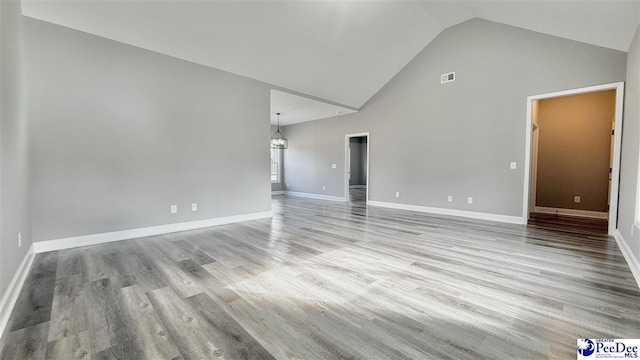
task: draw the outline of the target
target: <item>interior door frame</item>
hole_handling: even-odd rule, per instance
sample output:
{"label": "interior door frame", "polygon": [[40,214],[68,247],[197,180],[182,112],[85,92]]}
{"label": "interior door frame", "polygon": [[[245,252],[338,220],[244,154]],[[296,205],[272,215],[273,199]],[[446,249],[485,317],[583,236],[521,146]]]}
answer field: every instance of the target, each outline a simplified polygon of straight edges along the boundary
{"label": "interior door frame", "polygon": [[623,105],[624,101],[624,81],[606,84],[586,87],[556,92],[537,95],[527,97],[527,112],[525,137],[525,154],[523,206],[523,218],[524,224],[528,224],[529,214],[530,187],[532,146],[532,101],[587,93],[616,89],[615,119],[614,139],[613,168],[612,179],[609,192],[611,201],[610,202],[608,221],[608,234],[612,236],[617,228],[620,169],[620,160],[622,133]]}
{"label": "interior door frame", "polygon": [[344,186],[345,201],[349,203],[349,182],[350,160],[350,138],[357,137],[367,137],[367,151],[366,172],[367,176],[366,191],[366,203],[369,203],[370,178],[370,132],[360,132],[362,133],[345,134],[345,163],[344,180],[345,188]]}
{"label": "interior door frame", "polygon": [[532,133],[531,137],[532,141],[531,153],[530,162],[531,160],[530,171],[530,186],[529,207],[534,209],[536,208],[537,176],[538,155],[539,133],[539,126],[532,122],[531,127]]}

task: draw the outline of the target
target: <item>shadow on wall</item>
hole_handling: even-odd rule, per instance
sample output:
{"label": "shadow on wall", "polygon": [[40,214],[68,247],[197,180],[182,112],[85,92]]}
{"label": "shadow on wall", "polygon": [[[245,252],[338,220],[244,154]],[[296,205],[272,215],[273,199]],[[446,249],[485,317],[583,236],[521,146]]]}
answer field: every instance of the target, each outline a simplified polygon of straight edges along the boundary
{"label": "shadow on wall", "polygon": [[349,181],[350,186],[367,186],[367,139],[366,135],[361,137],[354,137],[350,138],[350,158]]}

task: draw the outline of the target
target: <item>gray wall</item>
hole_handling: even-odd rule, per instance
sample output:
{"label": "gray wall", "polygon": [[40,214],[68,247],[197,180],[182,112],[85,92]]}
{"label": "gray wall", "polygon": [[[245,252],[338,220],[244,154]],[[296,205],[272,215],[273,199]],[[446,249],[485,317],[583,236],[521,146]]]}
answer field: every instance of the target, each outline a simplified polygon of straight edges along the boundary
{"label": "gray wall", "polygon": [[[11,1],[1,0],[0,5],[0,47],[2,51],[0,58],[0,297],[4,294],[19,265],[23,259],[31,243],[29,209],[27,125],[23,79],[24,75],[22,49],[22,15],[19,1]],[[22,247],[18,248],[17,233],[22,232]]]}
{"label": "gray wall", "polygon": [[636,259],[640,261],[640,231],[636,230],[633,235],[631,234],[636,208],[636,194],[638,182],[638,158],[640,150],[640,33],[640,26],[636,33],[628,53],[627,76],[625,87],[625,101],[623,127],[621,159],[620,187],[618,228],[625,241],[629,246]]}
{"label": "gray wall", "polygon": [[[342,123],[336,122],[333,117],[325,121],[311,121],[285,127],[287,139],[289,140],[289,147],[284,161],[285,173],[285,186],[287,191],[303,192],[337,196],[344,196],[345,148],[345,133],[341,131],[344,127]],[[334,162],[337,166],[335,169],[331,167]],[[331,125],[337,125],[339,128],[332,128]],[[326,190],[321,190],[324,185]]]}
{"label": "gray wall", "polygon": [[361,157],[361,151],[360,142],[359,138],[350,138],[349,150],[350,152],[350,169],[349,185],[357,185],[361,184],[361,169],[360,165]]}
{"label": "gray wall", "polygon": [[350,174],[349,185],[366,185],[366,176],[367,178],[366,170],[367,146],[366,137],[356,137],[354,138],[350,138]]}
{"label": "gray wall", "polygon": [[[344,196],[344,134],[370,131],[370,171],[369,188],[371,200],[474,211],[516,216],[521,216],[524,177],[526,96],[625,80],[626,53],[559,38],[487,21],[474,19],[445,30],[369,101],[360,112],[286,127],[290,145],[285,162],[289,190],[337,196]],[[456,82],[440,85],[440,74],[456,70]],[[511,160],[518,163],[517,170],[509,170]],[[474,204],[466,204],[466,196],[474,197]],[[452,203],[447,203],[447,194],[455,197]],[[331,169],[331,163],[337,163],[337,169]],[[322,191],[322,185],[327,185],[327,191]],[[400,192],[400,198],[395,197],[395,191]]]}
{"label": "gray wall", "polygon": [[[38,241],[270,210],[269,159],[269,86],[259,82],[52,24],[25,18],[25,29],[27,76],[30,115],[31,187],[33,238]],[[170,214],[170,204],[178,204],[178,214]],[[191,202],[198,202],[199,211],[191,213]]]}
{"label": "gray wall", "polygon": [[[286,150],[280,150],[280,165],[279,169],[280,175],[280,182],[278,183],[272,183],[271,186],[271,190],[274,191],[280,191],[284,190],[284,165],[283,160],[284,162],[284,157],[286,154]],[[277,126],[273,125],[271,125],[270,134],[271,135],[277,130]],[[283,128],[281,126],[280,131],[284,134]]]}

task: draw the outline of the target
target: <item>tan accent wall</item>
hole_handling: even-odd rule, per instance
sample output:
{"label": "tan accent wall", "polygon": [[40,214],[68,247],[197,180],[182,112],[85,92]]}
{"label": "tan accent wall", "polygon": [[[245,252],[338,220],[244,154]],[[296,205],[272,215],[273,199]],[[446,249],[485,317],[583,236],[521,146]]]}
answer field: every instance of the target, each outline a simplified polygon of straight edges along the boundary
{"label": "tan accent wall", "polygon": [[[606,212],[608,201],[612,121],[615,113],[615,89],[598,92],[543,100],[539,101],[537,119],[539,127],[538,159],[536,195],[536,206]],[[581,196],[581,203],[575,203],[573,196]]]}

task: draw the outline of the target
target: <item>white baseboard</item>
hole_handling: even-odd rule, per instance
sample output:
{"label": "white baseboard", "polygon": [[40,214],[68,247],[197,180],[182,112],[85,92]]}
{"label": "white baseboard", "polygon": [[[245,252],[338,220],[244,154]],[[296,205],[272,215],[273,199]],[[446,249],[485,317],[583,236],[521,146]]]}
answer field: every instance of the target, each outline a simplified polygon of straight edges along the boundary
{"label": "white baseboard", "polygon": [[535,212],[549,214],[555,214],[572,216],[581,217],[593,218],[604,219],[608,219],[608,213],[606,212],[589,211],[585,210],[570,209],[543,207],[536,206],[534,209]]}
{"label": "white baseboard", "polygon": [[614,232],[614,237],[618,246],[626,261],[632,273],[639,288],[640,288],[640,261],[636,258],[623,237],[620,231],[617,228]]}
{"label": "white baseboard", "polygon": [[12,311],[32,265],[35,256],[33,243],[29,248],[22,261],[15,273],[9,285],[5,291],[0,302],[0,338],[3,335]]}
{"label": "white baseboard", "polygon": [[119,231],[86,235],[45,241],[41,241],[33,243],[33,248],[36,253],[40,253],[77,247],[131,239],[177,232],[227,224],[260,219],[272,217],[271,211],[260,212],[230,216],[178,223]]}
{"label": "white baseboard", "polygon": [[280,190],[278,191],[272,191],[271,194],[272,196],[277,195],[283,195],[284,193],[284,191]]}
{"label": "white baseboard", "polygon": [[349,185],[349,188],[366,188],[366,185]]}
{"label": "white baseboard", "polygon": [[498,215],[500,214],[482,213],[469,211],[450,209],[430,207],[421,206],[404,204],[378,201],[369,201],[367,204],[371,206],[383,207],[388,208],[422,212],[434,214],[454,216],[476,219],[500,222],[516,224],[525,224],[524,219],[518,216]]}
{"label": "white baseboard", "polygon": [[344,202],[346,201],[344,197],[340,197],[317,194],[309,193],[296,192],[288,191],[284,191],[285,195],[301,197],[316,199],[325,200]]}

